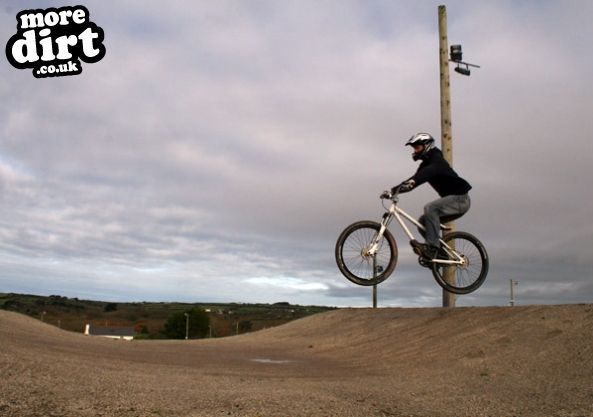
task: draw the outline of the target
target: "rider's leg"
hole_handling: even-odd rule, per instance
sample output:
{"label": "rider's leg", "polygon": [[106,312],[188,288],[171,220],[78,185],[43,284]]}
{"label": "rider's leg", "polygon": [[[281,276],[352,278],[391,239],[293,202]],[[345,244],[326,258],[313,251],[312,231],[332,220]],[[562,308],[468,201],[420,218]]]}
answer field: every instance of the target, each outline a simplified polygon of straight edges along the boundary
{"label": "rider's leg", "polygon": [[452,195],[441,198],[427,204],[424,208],[424,215],[420,218],[420,222],[426,227],[426,231],[424,235],[426,243],[431,246],[439,248],[440,227],[441,219],[451,221],[460,217],[468,211],[471,204],[469,196],[466,194],[464,195]]}
{"label": "rider's leg", "polygon": [[[426,220],[424,215],[422,215],[418,220],[419,223],[426,228]],[[418,227],[418,231],[422,236],[425,240],[426,238],[426,234],[425,229]]]}

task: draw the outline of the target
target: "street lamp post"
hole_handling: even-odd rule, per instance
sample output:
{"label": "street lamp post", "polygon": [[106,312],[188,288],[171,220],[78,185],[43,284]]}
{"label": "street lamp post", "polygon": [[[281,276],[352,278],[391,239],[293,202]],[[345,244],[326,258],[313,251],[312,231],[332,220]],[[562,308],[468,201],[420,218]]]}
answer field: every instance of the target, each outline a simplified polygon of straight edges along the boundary
{"label": "street lamp post", "polygon": [[512,279],[509,280],[510,286],[510,297],[509,306],[511,306],[511,307],[515,305],[514,291],[514,287],[517,286],[518,286],[518,281],[516,281]]}

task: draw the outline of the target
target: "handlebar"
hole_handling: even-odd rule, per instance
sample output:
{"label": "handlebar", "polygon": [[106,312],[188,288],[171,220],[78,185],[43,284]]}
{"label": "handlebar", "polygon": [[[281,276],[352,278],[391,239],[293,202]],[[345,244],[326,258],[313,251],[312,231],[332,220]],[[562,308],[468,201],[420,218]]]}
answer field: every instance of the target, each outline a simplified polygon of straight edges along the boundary
{"label": "handlebar", "polygon": [[397,202],[399,197],[400,189],[401,185],[397,185],[399,186],[394,187],[389,191],[384,192],[380,197],[383,201],[383,199],[388,199],[394,201],[392,202]]}

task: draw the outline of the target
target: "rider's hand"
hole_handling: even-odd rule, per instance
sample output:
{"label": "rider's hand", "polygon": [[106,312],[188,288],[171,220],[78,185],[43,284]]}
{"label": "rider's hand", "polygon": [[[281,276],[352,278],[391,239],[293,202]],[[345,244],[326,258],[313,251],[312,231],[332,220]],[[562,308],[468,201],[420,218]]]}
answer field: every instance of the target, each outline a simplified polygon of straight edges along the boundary
{"label": "rider's hand", "polygon": [[380,195],[380,199],[390,199],[392,196],[392,192],[388,190],[386,190]]}

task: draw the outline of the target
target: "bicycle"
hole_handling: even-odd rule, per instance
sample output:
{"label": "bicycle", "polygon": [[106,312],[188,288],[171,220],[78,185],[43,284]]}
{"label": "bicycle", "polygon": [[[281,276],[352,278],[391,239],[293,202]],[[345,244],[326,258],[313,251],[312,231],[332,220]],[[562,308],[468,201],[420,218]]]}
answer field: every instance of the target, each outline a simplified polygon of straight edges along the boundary
{"label": "bicycle", "polygon": [[[335,254],[337,265],[342,274],[353,283],[364,286],[376,285],[387,279],[393,272],[397,264],[398,252],[397,244],[388,227],[395,217],[412,244],[414,236],[405,223],[404,219],[415,225],[418,229],[424,231],[424,226],[398,206],[399,198],[399,188],[396,188],[389,198],[382,197],[383,206],[386,210],[380,223],[366,220],[353,223],[341,233],[336,243]],[[466,232],[454,231],[441,224],[441,230],[445,233],[440,240],[440,248],[437,255],[433,260],[419,256],[419,262],[422,266],[430,268],[437,283],[445,290],[457,294],[468,294],[479,288],[485,280],[488,272],[489,260],[485,247],[476,237]],[[385,199],[392,200],[389,208],[385,207]]]}

